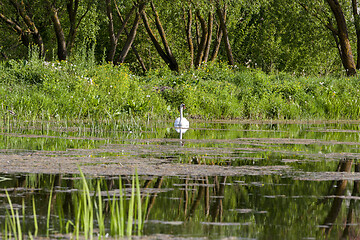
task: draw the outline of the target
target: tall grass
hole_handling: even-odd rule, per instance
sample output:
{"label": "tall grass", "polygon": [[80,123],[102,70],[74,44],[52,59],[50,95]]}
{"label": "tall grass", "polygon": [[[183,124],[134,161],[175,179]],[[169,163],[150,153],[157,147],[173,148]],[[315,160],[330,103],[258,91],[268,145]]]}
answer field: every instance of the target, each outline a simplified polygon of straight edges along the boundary
{"label": "tall grass", "polygon": [[358,119],[360,115],[360,108],[357,102],[360,96],[358,79],[354,77],[350,78],[339,76],[294,76],[286,73],[266,74],[260,71],[243,68],[234,68],[218,63],[203,65],[198,69],[175,74],[165,69],[157,69],[149,71],[145,76],[134,76],[126,65],[116,66],[108,64],[85,64],[81,62],[47,62],[33,57],[28,61],[11,61],[0,63],[0,68],[3,73],[0,77],[0,112],[1,124],[8,125],[8,121],[12,119],[27,120],[60,120],[67,121],[77,119],[89,119],[93,121],[133,122],[151,119],[163,119],[172,118],[178,115],[178,107],[182,102],[187,105],[186,114],[191,117],[208,118],[282,119],[297,119],[301,118],[314,119]]}

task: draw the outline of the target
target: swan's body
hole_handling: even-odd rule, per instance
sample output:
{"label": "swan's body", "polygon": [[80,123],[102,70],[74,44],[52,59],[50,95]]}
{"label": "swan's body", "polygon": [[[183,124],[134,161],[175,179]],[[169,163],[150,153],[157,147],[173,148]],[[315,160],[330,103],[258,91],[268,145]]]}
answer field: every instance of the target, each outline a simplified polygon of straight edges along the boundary
{"label": "swan's body", "polygon": [[176,119],[174,124],[175,128],[189,128],[189,121],[185,118],[183,116],[183,109],[185,108],[185,104],[181,104],[180,107],[180,117]]}

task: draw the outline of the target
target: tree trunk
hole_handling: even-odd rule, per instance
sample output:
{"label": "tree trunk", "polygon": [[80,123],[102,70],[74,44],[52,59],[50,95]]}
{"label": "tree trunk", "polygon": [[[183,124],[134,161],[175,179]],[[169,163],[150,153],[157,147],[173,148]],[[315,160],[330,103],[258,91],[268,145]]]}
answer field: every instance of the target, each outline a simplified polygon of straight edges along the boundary
{"label": "tree trunk", "polygon": [[75,4],[73,0],[68,0],[67,5],[67,9],[70,22],[70,27],[66,45],[67,47],[68,52],[70,53],[73,47],[76,35],[77,29],[76,25],[77,13],[79,2],[79,0],[75,0]]}
{"label": "tree trunk", "polygon": [[79,5],[80,0],[75,0],[75,4],[74,5],[73,0],[68,0],[67,7],[70,23],[70,28],[67,39],[66,45],[67,47],[68,55],[70,55],[72,50],[75,43],[75,39],[77,34],[77,31],[83,18],[86,16],[90,9],[93,3],[91,1],[89,2],[86,10],[83,14],[79,19],[77,22],[77,20]]}
{"label": "tree trunk", "polygon": [[[144,73],[148,70],[147,69],[144,63],[144,62],[138,52],[133,43],[131,46],[131,47],[142,69]],[[129,36],[127,29],[124,24],[128,21],[128,17],[130,17],[130,12],[128,15],[125,22],[124,20],[117,5],[115,3],[115,5],[117,12],[119,18],[124,27],[124,29],[126,36]],[[135,8],[134,9],[134,6],[131,10],[132,13]]]}
{"label": "tree trunk", "polygon": [[[29,29],[31,33],[35,43],[38,45],[39,49],[39,53],[40,57],[43,57],[44,55],[44,45],[43,40],[40,33],[37,28],[35,24],[32,20],[29,15],[26,14],[24,2],[22,1],[21,0],[20,4],[15,0],[10,0],[10,2],[16,9],[19,15],[20,15],[28,29]],[[26,37],[22,34],[22,38],[24,36],[26,40]]]}
{"label": "tree trunk", "polygon": [[10,19],[9,20],[6,16],[1,13],[0,14],[0,19],[5,23],[13,30],[20,35],[21,41],[22,42],[24,46],[28,47],[30,42],[29,35],[30,35],[29,31],[23,30],[20,26]]}
{"label": "tree trunk", "polygon": [[327,0],[328,3],[335,17],[337,24],[338,33],[337,34],[339,38],[339,41],[341,49],[341,56],[348,76],[351,76],[356,75],[356,68],[351,49],[345,18],[338,0]]}
{"label": "tree trunk", "polygon": [[107,57],[107,61],[112,63],[115,55],[117,43],[117,40],[115,36],[114,28],[112,11],[111,4],[111,0],[106,0],[106,8],[109,24],[108,22],[108,27],[110,42],[110,48]]}
{"label": "tree trunk", "polygon": [[158,14],[152,1],[151,0],[150,4],[154,14],[156,26],[162,40],[165,51],[170,60],[172,67],[175,71],[179,71],[178,66],[178,64],[175,58],[167,41],[165,32],[163,28]]}
{"label": "tree trunk", "polygon": [[[218,25],[217,29],[217,36],[214,48],[213,49],[212,55],[211,57],[211,61],[214,61],[217,57],[220,47],[223,34],[223,33],[220,26],[219,25],[220,24],[216,24]],[[226,11],[223,12],[223,13],[225,21],[226,21]]]}
{"label": "tree trunk", "polygon": [[139,6],[139,12],[136,13],[136,16],[134,21],[133,26],[128,36],[124,46],[120,54],[119,61],[119,63],[123,63],[130,49],[135,38],[138,26],[139,26],[140,14],[143,10],[145,6],[145,3],[144,3]]}
{"label": "tree trunk", "polygon": [[58,59],[61,61],[62,60],[66,60],[67,58],[67,50],[65,36],[59,19],[57,10],[53,7],[51,5],[50,9],[51,13],[51,18],[53,23],[56,36],[57,40],[58,49],[57,51],[58,55]]}
{"label": "tree trunk", "polygon": [[141,12],[141,16],[146,30],[157,51],[161,57],[169,67],[172,71],[179,71],[178,65],[175,58],[168,56],[168,54],[164,51],[159,43],[156,38],[149,24],[145,10]]}
{"label": "tree trunk", "polygon": [[217,7],[216,11],[220,22],[220,26],[223,34],[223,38],[228,59],[228,63],[231,65],[234,65],[234,60],[230,43],[228,35],[227,27],[226,26],[225,17],[220,7],[219,1],[217,0]]}
{"label": "tree trunk", "polygon": [[82,20],[86,15],[89,11],[92,3],[89,3],[87,8],[83,15],[80,17],[78,21],[77,20],[79,5],[80,0],[75,0],[75,4],[73,0],[68,0],[67,5],[67,9],[70,22],[70,27],[66,43],[68,54],[70,54],[75,42],[76,34],[77,36],[77,31]]}
{"label": "tree trunk", "polygon": [[110,48],[107,57],[107,61],[112,63],[114,60],[115,55],[117,47],[118,41],[122,32],[125,30],[126,25],[133,13],[135,9],[135,7],[132,8],[127,15],[124,22],[119,11],[115,2],[115,5],[118,12],[119,17],[121,21],[121,26],[115,36],[114,23],[113,17],[112,13],[111,0],[106,0],[106,5],[107,13],[109,21],[109,26],[108,24],[109,29],[110,43]]}
{"label": "tree trunk", "polygon": [[153,32],[149,25],[149,23],[145,12],[144,10],[141,14],[142,19],[146,30],[147,31],[150,38],[159,54],[167,64],[170,64],[170,60],[168,58],[166,54],[162,49]]}
{"label": "tree trunk", "polygon": [[188,46],[190,54],[190,68],[193,68],[194,64],[194,48],[193,44],[191,31],[192,23],[192,13],[190,8],[187,12],[187,22],[185,19],[186,19],[185,14],[185,9],[184,12],[184,18],[186,35]]}
{"label": "tree trunk", "polygon": [[214,46],[211,58],[211,61],[214,61],[217,57],[220,47],[223,34],[221,29],[220,26],[218,28],[216,42],[215,41],[215,46]]}
{"label": "tree trunk", "polygon": [[209,61],[208,60],[210,49],[212,39],[213,21],[213,15],[212,11],[209,12],[208,21],[208,30],[206,44],[202,61],[205,62]]}
{"label": "tree trunk", "polygon": [[356,32],[357,40],[357,54],[356,69],[360,69],[360,16],[359,16],[357,0],[352,0],[352,5],[354,21],[355,28]]}
{"label": "tree trunk", "polygon": [[206,44],[208,32],[208,27],[207,29],[206,23],[202,16],[200,14],[198,10],[197,12],[197,16],[200,22],[201,27],[202,31],[202,34],[200,44],[198,47],[198,50],[197,55],[195,61],[195,66],[197,69],[200,65],[202,61]]}

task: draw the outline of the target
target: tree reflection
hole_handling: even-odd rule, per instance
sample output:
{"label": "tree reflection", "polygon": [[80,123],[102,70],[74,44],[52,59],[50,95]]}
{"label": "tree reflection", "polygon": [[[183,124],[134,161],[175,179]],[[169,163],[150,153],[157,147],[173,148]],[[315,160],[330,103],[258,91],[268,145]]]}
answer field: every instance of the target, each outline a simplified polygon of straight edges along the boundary
{"label": "tree reflection", "polygon": [[[343,201],[344,201],[346,189],[349,184],[347,179],[344,179],[336,181],[336,188],[331,195],[335,196],[332,203],[331,207],[322,225],[322,228],[326,237],[328,237],[335,224],[335,222],[339,215]],[[345,227],[342,233],[342,239],[353,239],[358,237],[355,231],[352,231],[351,227],[353,226],[355,203],[355,198],[358,194],[359,190],[359,180],[354,180],[354,183],[351,195],[350,203],[348,209],[347,216],[344,223]],[[340,160],[339,164],[337,168],[337,172],[351,172],[353,163],[355,166],[355,172],[359,172],[359,163],[355,160],[347,158]]]}
{"label": "tree reflection", "polygon": [[[216,234],[221,237],[234,236],[265,239],[269,236],[278,239],[319,237],[318,238],[334,238],[353,239],[358,237],[358,212],[360,179],[352,181],[343,177],[351,175],[351,171],[359,173],[360,165],[356,159],[342,159],[339,163],[333,162],[325,162],[341,176],[332,182],[322,179],[303,178],[299,180],[292,176],[276,174],[233,176],[179,176],[175,177],[153,176],[140,176],[142,203],[148,202],[147,208],[143,205],[143,213],[146,221],[144,231],[148,235],[162,233],[177,236],[200,236]],[[57,232],[65,232],[66,221],[73,220],[80,201],[78,196],[81,192],[81,182],[77,175],[39,175],[29,176],[13,178],[11,188],[7,186],[12,199],[16,206],[21,208],[21,199],[25,198],[26,214],[31,216],[32,206],[32,197],[36,195],[36,208],[40,227],[44,228],[46,224],[47,207],[49,203],[50,189],[54,189],[52,195],[51,222]],[[128,202],[131,189],[131,177],[127,176],[113,176],[111,177],[95,177],[87,179],[92,195],[96,201],[96,187],[99,182],[104,202],[103,211],[108,227],[110,224],[111,206],[110,201],[119,197],[119,177],[121,177],[122,190]],[[316,172],[309,172],[315,175],[324,173],[329,168]],[[33,227],[30,222],[28,228],[31,232]],[[195,164],[207,164],[199,160]]]}

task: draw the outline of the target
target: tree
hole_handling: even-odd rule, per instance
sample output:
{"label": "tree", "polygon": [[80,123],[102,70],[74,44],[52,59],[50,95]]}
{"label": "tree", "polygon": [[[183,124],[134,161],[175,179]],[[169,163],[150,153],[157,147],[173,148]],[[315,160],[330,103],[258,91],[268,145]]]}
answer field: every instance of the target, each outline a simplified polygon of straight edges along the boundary
{"label": "tree", "polygon": [[[225,17],[224,13],[221,8],[219,1],[220,0],[216,0],[216,12],[218,16],[220,23],[221,30],[223,34],[223,39],[225,46],[226,53],[228,58],[228,62],[230,65],[234,65],[234,60],[233,56],[230,42]],[[224,8],[226,9],[226,5]]]}
{"label": "tree", "polygon": [[194,46],[192,38],[192,33],[191,29],[193,20],[193,17],[191,9],[185,10],[184,6],[183,9],[183,17],[185,25],[185,31],[188,47],[188,48],[190,55],[190,68],[193,68],[194,64]]}
{"label": "tree", "polygon": [[358,4],[357,0],[352,0],[352,11],[354,19],[354,24],[356,33],[357,41],[357,58],[356,69],[360,69],[360,18],[358,8]]}
{"label": "tree", "polygon": [[[227,22],[230,35],[230,39],[233,49],[234,58],[236,62],[252,68],[259,68],[266,72],[277,71],[283,71],[298,75],[311,74],[321,75],[341,71],[342,67],[337,48],[334,48],[334,39],[331,32],[325,29],[325,23],[329,17],[332,17],[332,13],[325,1],[301,0],[296,1],[286,0],[269,0],[261,1],[249,2],[244,3],[235,9],[233,4],[228,6],[230,12]],[[307,5],[307,10],[299,4],[300,3]],[[314,16],[312,15],[317,15],[321,20]]]}
{"label": "tree", "polygon": [[[183,20],[185,24],[185,28],[186,38],[190,55],[190,67],[199,67],[200,64],[215,60],[218,54],[224,30],[227,32],[226,21],[226,7],[221,8],[219,4],[215,4],[210,0],[205,2],[201,1],[191,1],[191,3],[187,10],[183,7]],[[229,62],[234,63],[229,37],[224,45],[227,47],[229,55]],[[192,8],[195,13],[195,39],[193,39],[193,21]],[[217,31],[214,31],[214,25],[217,25]],[[223,24],[221,24],[220,16],[223,18]],[[197,53],[194,60],[195,51]],[[205,16],[207,16],[207,21],[205,17]],[[212,53],[210,57],[210,52]]]}
{"label": "tree", "polygon": [[82,20],[87,14],[91,7],[91,2],[88,3],[87,9],[83,15],[79,19],[77,22],[77,18],[79,6],[79,0],[67,0],[66,7],[70,24],[70,26],[67,39],[65,38],[65,34],[63,29],[59,15],[59,7],[55,6],[55,2],[51,2],[48,0],[44,0],[47,8],[52,20],[57,41],[57,53],[59,60],[67,60],[68,54],[71,50],[73,46],[78,28]]}
{"label": "tree", "polygon": [[337,29],[333,29],[334,36],[338,38],[339,46],[339,53],[343,64],[348,76],[351,76],[356,75],[356,70],[355,61],[354,61],[349,38],[346,21],[345,20],[344,14],[338,1],[339,0],[326,0],[329,5],[333,13],[336,20],[337,25]]}
{"label": "tree", "polygon": [[141,12],[141,16],[145,27],[148,34],[157,51],[161,57],[169,67],[171,70],[175,71],[179,71],[179,67],[177,62],[172,52],[169,44],[163,27],[158,13],[153,2],[151,1],[150,3],[153,13],[155,20],[155,24],[161,39],[164,49],[162,48],[150,26],[150,24],[145,10]]}
{"label": "tree", "polygon": [[35,23],[27,12],[25,4],[23,1],[9,0],[10,4],[15,11],[15,15],[19,20],[20,18],[21,22],[16,21],[7,16],[6,17],[4,13],[0,12],[0,19],[6,24],[15,32],[20,35],[21,42],[27,47],[29,47],[31,42],[30,37],[31,35],[34,42],[38,47],[40,56],[44,56],[44,43],[41,35]]}
{"label": "tree", "polygon": [[[105,0],[106,2],[106,8],[107,14],[109,21],[109,28],[110,44],[110,48],[107,57],[107,61],[109,62],[113,62],[114,60],[116,50],[118,42],[119,39],[121,34],[124,30],[127,23],[134,12],[136,6],[132,6],[132,7],[129,11],[125,19],[126,20],[121,21],[122,23],[116,34],[115,33],[112,7],[111,0]],[[116,3],[114,3],[117,9],[118,9]],[[121,16],[120,12],[119,15]]]}
{"label": "tree", "polygon": [[[343,10],[338,0],[325,0],[330,9],[332,16],[327,15],[327,20],[324,20],[322,16],[315,11],[310,8],[307,4],[303,2],[299,2],[300,5],[309,12],[317,19],[331,32],[335,42],[342,64],[345,69],[347,75],[350,76],[356,75],[356,67],[351,47],[348,29],[348,26],[346,22],[346,18]],[[353,10],[353,15],[356,19],[358,14],[357,9]],[[352,2],[353,9],[356,5],[356,0]],[[336,27],[332,24],[335,17]],[[355,20],[355,28],[357,24]]]}
{"label": "tree", "polygon": [[135,39],[136,34],[140,21],[140,15],[143,11],[145,6],[145,2],[140,2],[137,7],[138,7],[138,10],[135,17],[132,28],[129,34],[127,34],[127,40],[126,40],[122,50],[119,57],[119,62],[122,63],[123,63]]}

